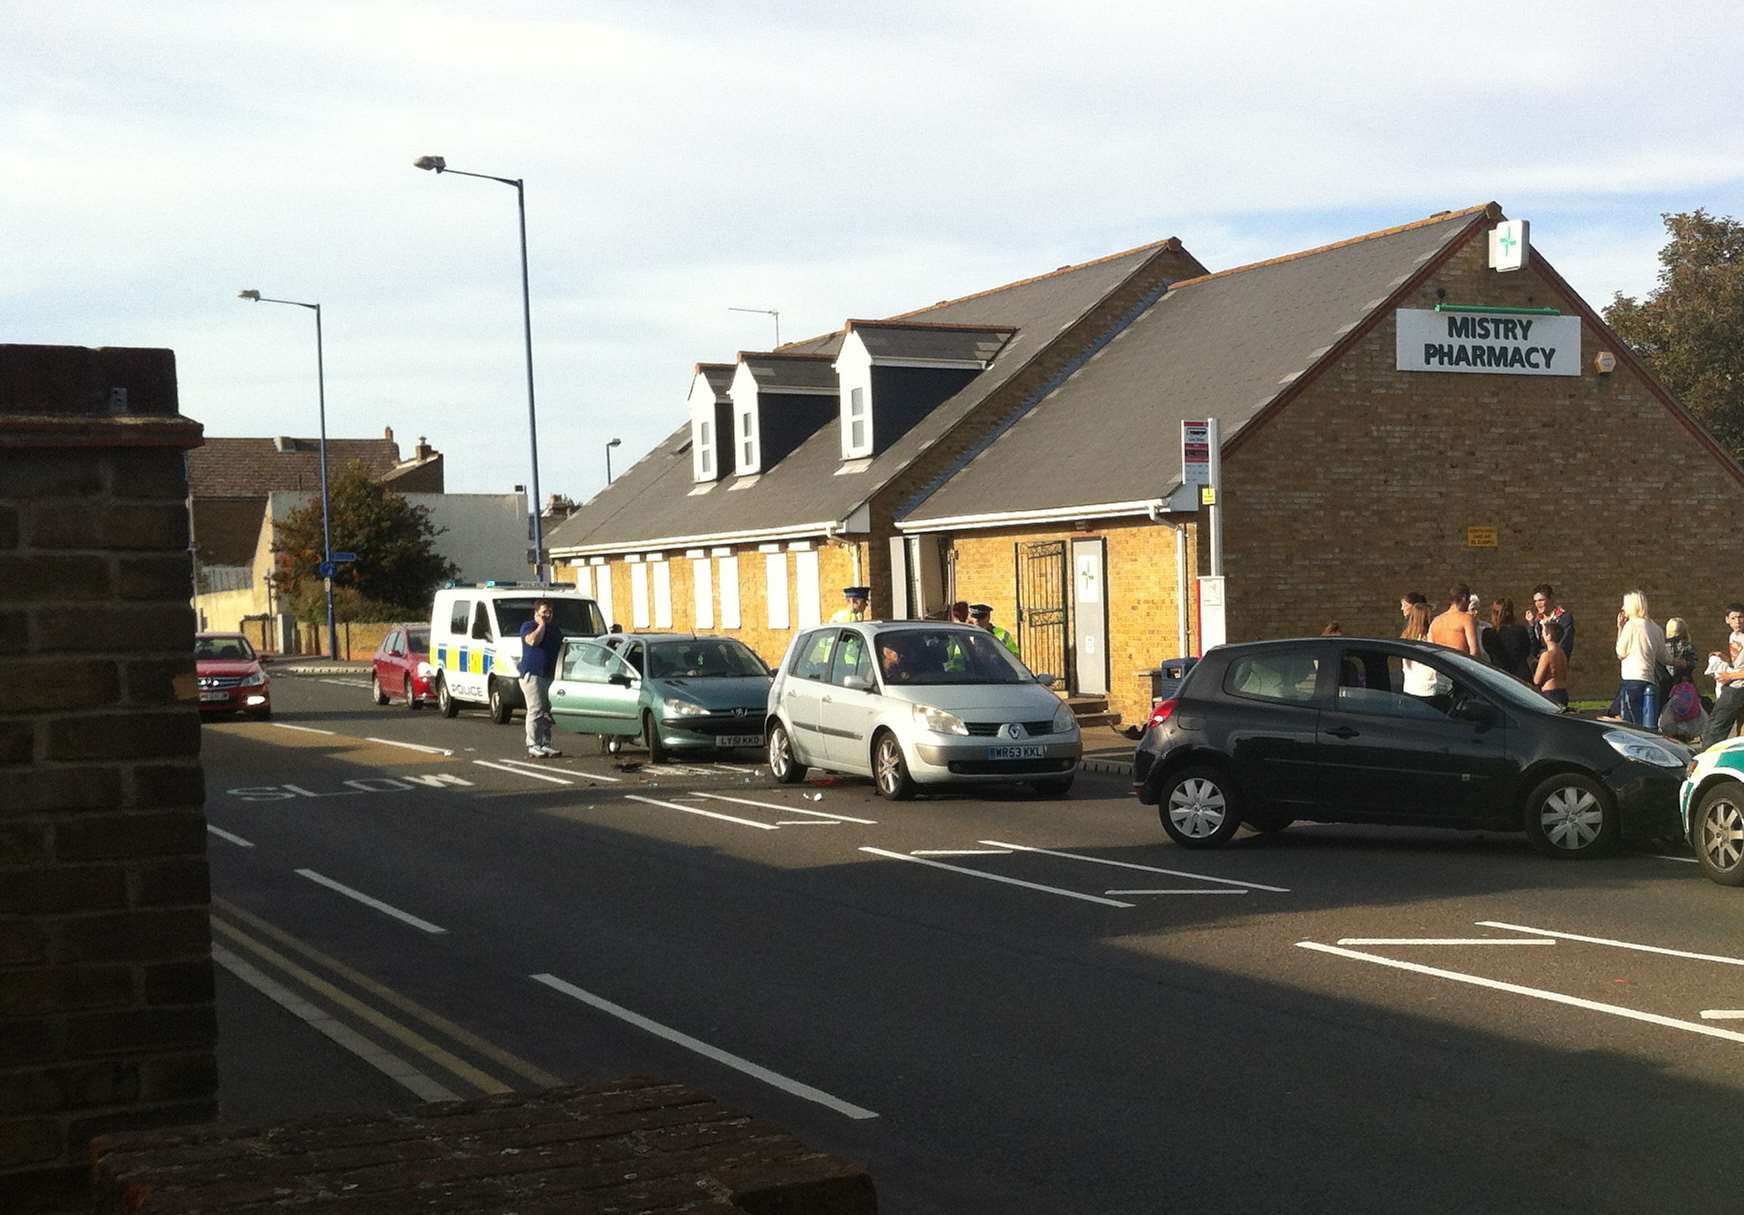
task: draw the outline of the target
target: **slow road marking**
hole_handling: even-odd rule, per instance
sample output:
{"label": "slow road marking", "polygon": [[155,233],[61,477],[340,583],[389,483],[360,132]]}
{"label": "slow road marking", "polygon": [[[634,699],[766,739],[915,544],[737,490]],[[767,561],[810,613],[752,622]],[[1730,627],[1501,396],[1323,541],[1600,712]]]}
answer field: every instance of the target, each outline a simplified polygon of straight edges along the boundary
{"label": "slow road marking", "polygon": [[798,1097],[819,1104],[851,1119],[862,1120],[879,1117],[877,1113],[841,1099],[814,1087],[795,1080],[650,1019],[547,973],[530,975],[534,981],[664,1039]]}

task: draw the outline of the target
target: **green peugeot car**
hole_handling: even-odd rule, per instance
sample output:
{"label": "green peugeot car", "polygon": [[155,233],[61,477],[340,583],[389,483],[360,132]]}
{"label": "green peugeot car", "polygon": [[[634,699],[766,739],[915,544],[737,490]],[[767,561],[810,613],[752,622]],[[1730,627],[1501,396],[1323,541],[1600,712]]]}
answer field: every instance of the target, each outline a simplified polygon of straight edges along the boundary
{"label": "green peugeot car", "polygon": [[758,656],[736,639],[713,636],[629,633],[596,638],[566,640],[550,696],[555,726],[578,733],[598,735],[606,752],[617,752],[627,740],[639,738],[656,764],[678,754],[697,756],[764,747],[763,722],[772,675]]}
{"label": "green peugeot car", "polygon": [[1713,881],[1726,886],[1744,886],[1744,736],[1723,741],[1696,756],[1680,792],[1680,807],[1686,834],[1704,874]]}

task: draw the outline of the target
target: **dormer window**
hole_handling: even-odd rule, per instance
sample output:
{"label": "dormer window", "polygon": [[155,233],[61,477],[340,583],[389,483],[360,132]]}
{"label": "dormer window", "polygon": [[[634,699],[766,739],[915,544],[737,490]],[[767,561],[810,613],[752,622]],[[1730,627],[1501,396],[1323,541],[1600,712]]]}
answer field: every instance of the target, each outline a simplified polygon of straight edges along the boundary
{"label": "dormer window", "polygon": [[740,474],[755,473],[759,467],[755,412],[748,407],[737,411],[736,415],[737,437],[737,470]]}
{"label": "dormer window", "polygon": [[870,420],[866,389],[862,386],[856,386],[850,389],[847,419],[847,432],[844,455],[851,458],[870,454]]}
{"label": "dormer window", "polygon": [[706,492],[707,484],[719,479],[723,472],[731,469],[731,450],[722,448],[723,434],[731,428],[731,402],[727,390],[731,379],[732,365],[698,363],[695,368],[689,400],[691,450],[694,481],[704,486],[697,492]]}
{"label": "dormer window", "polygon": [[700,420],[696,424],[693,442],[694,448],[695,471],[699,480],[713,480],[717,477],[714,446],[713,423],[709,420]]}

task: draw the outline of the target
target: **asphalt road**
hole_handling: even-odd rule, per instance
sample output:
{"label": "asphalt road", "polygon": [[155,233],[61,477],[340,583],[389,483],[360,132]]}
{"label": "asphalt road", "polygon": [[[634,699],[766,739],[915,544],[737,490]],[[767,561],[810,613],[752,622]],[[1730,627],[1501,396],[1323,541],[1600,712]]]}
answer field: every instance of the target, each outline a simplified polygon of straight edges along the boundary
{"label": "asphalt road", "polygon": [[883,803],[859,780],[777,787],[754,756],[623,770],[588,740],[564,737],[565,759],[527,763],[516,724],[371,706],[364,677],[275,677],[275,721],[209,723],[205,739],[217,940],[225,964],[320,1029],[310,1065],[363,1070],[411,1100],[643,1072],[684,1080],[871,1168],[887,1212],[1738,1210],[1744,1099],[1744,895],[1706,883],[1689,860],[1641,849],[1591,863],[1560,863],[1535,855],[1520,836],[1308,825],[1208,853],[1175,848],[1118,778],[1085,774],[1064,801],[1015,792]]}

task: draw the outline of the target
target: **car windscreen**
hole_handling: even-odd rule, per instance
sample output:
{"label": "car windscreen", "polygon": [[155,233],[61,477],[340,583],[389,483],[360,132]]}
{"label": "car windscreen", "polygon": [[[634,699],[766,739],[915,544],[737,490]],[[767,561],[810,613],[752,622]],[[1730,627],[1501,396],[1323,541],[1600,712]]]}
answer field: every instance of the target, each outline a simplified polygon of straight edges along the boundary
{"label": "car windscreen", "polygon": [[648,643],[648,675],[652,678],[697,678],[763,676],[768,673],[760,660],[742,643],[732,639],[706,638],[702,639],[653,642]]}
{"label": "car windscreen", "polygon": [[873,639],[885,683],[890,685],[1019,684],[1033,681],[1033,676],[988,632],[972,629],[937,630],[916,628],[884,630]]}
{"label": "car windscreen", "polygon": [[196,639],[195,648],[195,656],[197,660],[222,660],[243,661],[255,659],[255,654],[247,639],[240,637],[210,637]]}
{"label": "car windscreen", "polygon": [[408,630],[406,635],[407,647],[411,652],[420,653],[429,653],[430,631],[426,628]]}
{"label": "car windscreen", "polygon": [[[564,636],[597,637],[605,632],[605,626],[599,610],[592,601],[568,596],[553,596],[548,601],[552,605],[555,622]],[[501,637],[519,637],[521,626],[532,619],[534,605],[539,599],[535,597],[495,600],[495,608]]]}
{"label": "car windscreen", "polygon": [[1435,656],[1445,661],[1460,673],[1505,704],[1528,711],[1561,715],[1562,708],[1525,683],[1501,671],[1478,662],[1469,656],[1440,650]]}

